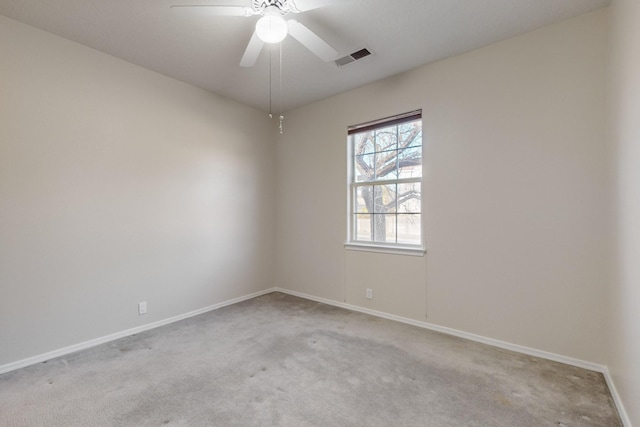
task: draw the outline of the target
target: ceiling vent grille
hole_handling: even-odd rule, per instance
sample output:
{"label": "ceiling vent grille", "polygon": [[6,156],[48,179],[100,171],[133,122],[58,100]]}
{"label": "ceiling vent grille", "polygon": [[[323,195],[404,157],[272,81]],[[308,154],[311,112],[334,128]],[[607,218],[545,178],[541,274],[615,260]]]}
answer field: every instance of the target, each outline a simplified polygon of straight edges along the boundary
{"label": "ceiling vent grille", "polygon": [[335,60],[335,64],[339,67],[341,67],[361,59],[371,55],[371,53],[368,49],[364,48],[341,58]]}

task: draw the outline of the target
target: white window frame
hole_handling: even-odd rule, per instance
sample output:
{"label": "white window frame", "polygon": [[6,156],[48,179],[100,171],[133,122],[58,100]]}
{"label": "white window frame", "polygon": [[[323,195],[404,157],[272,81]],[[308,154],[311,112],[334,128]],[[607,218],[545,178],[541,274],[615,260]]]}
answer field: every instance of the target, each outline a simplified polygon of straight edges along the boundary
{"label": "white window frame", "polygon": [[[371,252],[377,252],[404,255],[422,256],[426,253],[424,233],[424,204],[423,200],[424,188],[423,180],[424,172],[424,159],[422,163],[423,170],[419,178],[404,178],[359,182],[355,181],[355,173],[354,134],[368,130],[387,127],[391,125],[417,120],[422,120],[422,110],[415,110],[410,112],[349,127],[347,141],[348,150],[347,187],[347,213],[348,217],[346,249]],[[393,184],[401,184],[403,183],[420,183],[420,244],[411,244],[365,241],[356,241],[354,235],[356,228],[355,223],[356,211],[355,188],[362,186]],[[424,142],[422,139],[421,143],[422,159],[424,154]]]}

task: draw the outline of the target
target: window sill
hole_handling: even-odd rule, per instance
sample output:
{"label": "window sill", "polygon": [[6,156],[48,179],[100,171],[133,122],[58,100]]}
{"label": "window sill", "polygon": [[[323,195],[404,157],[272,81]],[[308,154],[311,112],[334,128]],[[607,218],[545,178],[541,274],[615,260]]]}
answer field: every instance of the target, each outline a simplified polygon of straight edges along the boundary
{"label": "window sill", "polygon": [[393,254],[398,255],[419,256],[423,256],[426,254],[426,250],[424,248],[406,247],[389,246],[377,245],[372,245],[357,243],[345,243],[344,245],[345,249],[349,250],[369,252],[382,253]]}

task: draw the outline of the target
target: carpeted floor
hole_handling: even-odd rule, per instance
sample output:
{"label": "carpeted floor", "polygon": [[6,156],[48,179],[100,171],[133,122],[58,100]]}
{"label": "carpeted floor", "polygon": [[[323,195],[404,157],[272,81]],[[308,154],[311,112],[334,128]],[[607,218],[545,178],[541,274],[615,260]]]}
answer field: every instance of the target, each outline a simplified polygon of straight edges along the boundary
{"label": "carpeted floor", "polygon": [[448,426],[622,426],[602,374],[480,344],[422,329],[278,293],[274,293],[0,376],[0,426]]}

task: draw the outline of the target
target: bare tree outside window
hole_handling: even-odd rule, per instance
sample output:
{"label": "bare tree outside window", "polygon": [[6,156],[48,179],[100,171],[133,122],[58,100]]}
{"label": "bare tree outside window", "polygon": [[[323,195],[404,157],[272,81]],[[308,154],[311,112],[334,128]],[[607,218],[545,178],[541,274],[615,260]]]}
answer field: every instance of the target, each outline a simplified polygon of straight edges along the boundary
{"label": "bare tree outside window", "polygon": [[413,116],[406,120],[393,120],[381,123],[377,126],[367,126],[363,131],[351,132],[350,138],[352,157],[352,173],[351,194],[353,219],[351,241],[387,244],[421,245],[421,192],[422,170],[422,130],[421,119]]}

